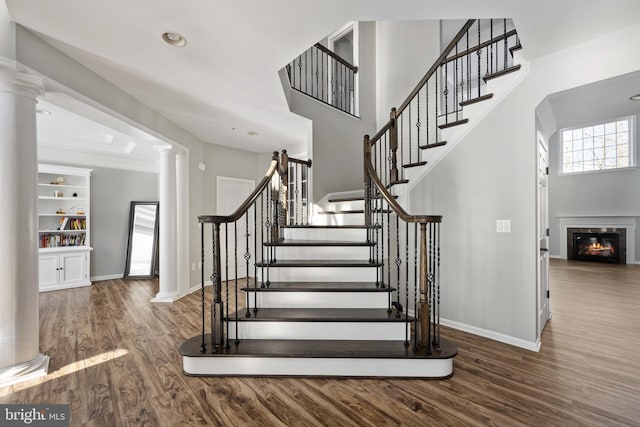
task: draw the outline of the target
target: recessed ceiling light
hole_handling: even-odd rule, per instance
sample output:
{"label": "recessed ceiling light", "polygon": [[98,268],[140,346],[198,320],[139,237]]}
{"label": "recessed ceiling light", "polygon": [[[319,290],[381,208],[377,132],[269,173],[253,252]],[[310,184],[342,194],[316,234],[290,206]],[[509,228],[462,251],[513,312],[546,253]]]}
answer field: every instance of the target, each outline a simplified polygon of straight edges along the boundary
{"label": "recessed ceiling light", "polygon": [[632,96],[631,95],[630,100],[639,101],[640,101],[640,94],[637,94]]}
{"label": "recessed ceiling light", "polygon": [[252,136],[257,136],[258,134],[258,132],[254,131],[249,131],[248,130],[247,135]]}
{"label": "recessed ceiling light", "polygon": [[175,47],[184,47],[187,43],[186,38],[180,34],[176,32],[164,32],[161,36],[163,40],[164,41],[168,44],[169,44]]}
{"label": "recessed ceiling light", "polygon": [[42,109],[38,109],[35,111],[39,114],[46,115],[50,115],[51,113],[50,111]]}

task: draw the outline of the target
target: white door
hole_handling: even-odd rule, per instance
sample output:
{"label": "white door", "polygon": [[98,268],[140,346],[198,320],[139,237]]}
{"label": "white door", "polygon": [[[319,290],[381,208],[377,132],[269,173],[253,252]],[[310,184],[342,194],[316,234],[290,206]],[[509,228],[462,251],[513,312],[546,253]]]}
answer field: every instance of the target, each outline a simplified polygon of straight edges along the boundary
{"label": "white door", "polygon": [[550,318],[549,295],[549,242],[548,231],[549,227],[548,208],[548,146],[546,141],[542,135],[538,132],[537,136],[538,156],[538,169],[537,173],[538,181],[538,237],[539,245],[538,278],[538,338],[540,337],[548,319]]}
{"label": "white door", "polygon": [[[227,265],[229,278],[243,278],[251,275],[251,271],[247,272],[245,256],[247,249],[247,239],[249,252],[251,256],[249,263],[250,271],[255,259],[253,237],[254,221],[253,209],[249,209],[248,226],[245,215],[235,223],[230,223],[226,226],[221,224],[221,266],[222,280],[226,280]],[[235,212],[253,191],[256,183],[252,180],[224,177],[218,176],[217,181],[217,215],[229,215]],[[225,246],[226,231],[229,236],[228,247]]]}

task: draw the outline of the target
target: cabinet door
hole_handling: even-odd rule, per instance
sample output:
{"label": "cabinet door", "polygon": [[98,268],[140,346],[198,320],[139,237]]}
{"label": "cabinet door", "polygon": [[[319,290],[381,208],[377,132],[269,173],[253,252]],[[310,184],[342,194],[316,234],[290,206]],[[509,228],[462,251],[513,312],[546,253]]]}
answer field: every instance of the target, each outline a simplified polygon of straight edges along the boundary
{"label": "cabinet door", "polygon": [[60,272],[61,273],[60,278],[61,285],[71,285],[77,283],[83,282],[87,280],[86,263],[87,254],[84,252],[79,253],[60,254],[61,263]]}
{"label": "cabinet door", "polygon": [[40,289],[54,287],[58,285],[59,271],[59,260],[60,258],[58,254],[54,254],[50,255],[39,255],[39,285]]}

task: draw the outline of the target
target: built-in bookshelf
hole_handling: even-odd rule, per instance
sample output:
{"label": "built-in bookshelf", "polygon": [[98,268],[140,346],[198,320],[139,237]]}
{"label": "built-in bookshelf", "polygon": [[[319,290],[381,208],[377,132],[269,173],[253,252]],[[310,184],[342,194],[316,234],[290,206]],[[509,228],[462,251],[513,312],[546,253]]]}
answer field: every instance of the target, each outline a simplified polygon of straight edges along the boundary
{"label": "built-in bookshelf", "polygon": [[89,277],[90,229],[90,176],[92,171],[88,169],[64,166],[40,164],[38,174],[38,198],[40,277],[40,291],[90,285]]}

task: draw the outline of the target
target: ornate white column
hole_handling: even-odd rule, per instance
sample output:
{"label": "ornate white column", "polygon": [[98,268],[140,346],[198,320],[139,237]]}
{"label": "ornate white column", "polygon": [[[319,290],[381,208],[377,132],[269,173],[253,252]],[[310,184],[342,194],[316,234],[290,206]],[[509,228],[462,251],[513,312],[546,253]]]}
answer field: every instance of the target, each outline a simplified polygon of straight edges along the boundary
{"label": "ornate white column", "polygon": [[172,302],[178,299],[180,295],[178,288],[177,277],[177,216],[176,209],[177,205],[176,182],[176,153],[172,148],[168,147],[159,148],[160,155],[159,194],[160,235],[159,244],[160,275],[159,280],[159,292],[150,302]]}
{"label": "ornate white column", "polygon": [[36,98],[43,90],[42,79],[18,71],[15,62],[0,57],[0,181],[3,187],[3,205],[0,209],[0,222],[3,232],[0,242],[0,387],[46,374],[50,358],[39,353],[39,304],[37,182]]}

